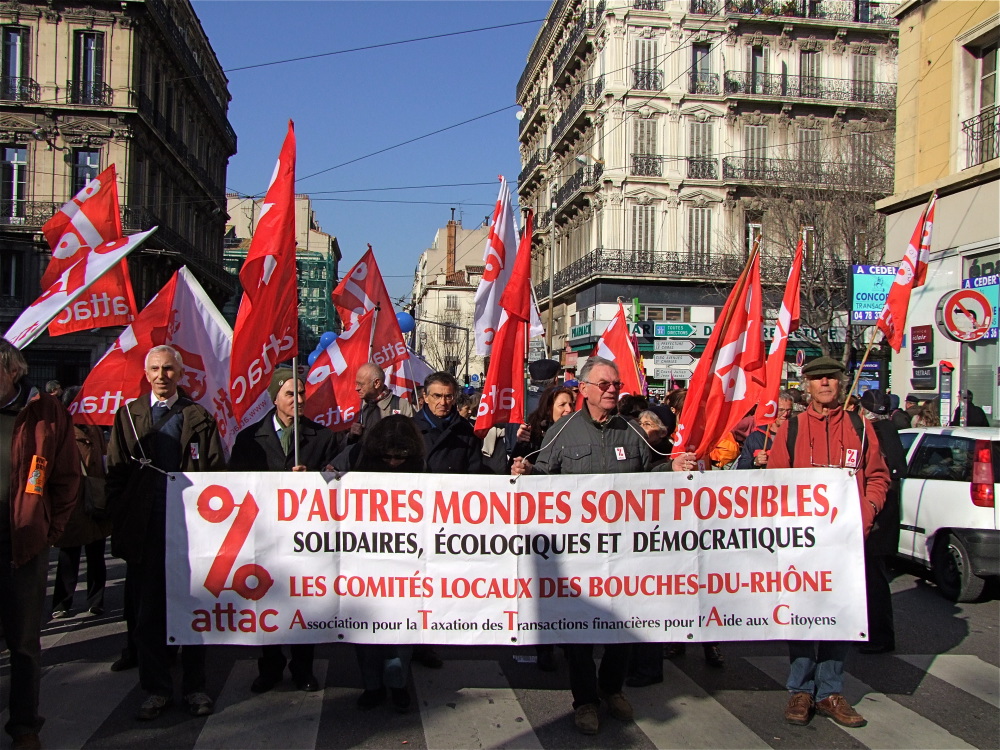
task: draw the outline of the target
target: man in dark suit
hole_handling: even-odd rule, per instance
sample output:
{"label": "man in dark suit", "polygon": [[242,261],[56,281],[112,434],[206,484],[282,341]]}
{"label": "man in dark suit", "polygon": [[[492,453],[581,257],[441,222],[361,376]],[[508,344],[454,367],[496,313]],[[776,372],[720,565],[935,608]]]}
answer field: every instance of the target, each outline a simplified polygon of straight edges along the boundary
{"label": "man in dark suit", "polygon": [[[275,406],[262,419],[241,431],[237,436],[230,459],[230,471],[319,471],[328,469],[339,449],[341,440],[339,435],[301,415],[304,404],[305,388],[303,380],[293,380],[291,368],[279,368],[274,371],[268,391]],[[318,691],[321,687],[313,673],[314,644],[295,644],[290,646],[291,660],[287,662],[280,645],[265,645],[258,661],[259,673],[249,688],[255,693],[267,692],[281,681],[287,663],[297,689],[310,692]],[[298,463],[295,462],[295,436],[294,423],[298,411]]]}

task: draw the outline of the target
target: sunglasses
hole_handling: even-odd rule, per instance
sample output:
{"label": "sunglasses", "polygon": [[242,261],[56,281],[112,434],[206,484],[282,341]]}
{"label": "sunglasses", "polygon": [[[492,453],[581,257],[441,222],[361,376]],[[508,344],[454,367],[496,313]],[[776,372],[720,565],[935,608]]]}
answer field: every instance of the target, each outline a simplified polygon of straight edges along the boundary
{"label": "sunglasses", "polygon": [[613,387],[617,391],[621,391],[623,385],[622,381],[602,381],[598,382],[586,381],[582,381],[588,384],[597,386],[603,394]]}

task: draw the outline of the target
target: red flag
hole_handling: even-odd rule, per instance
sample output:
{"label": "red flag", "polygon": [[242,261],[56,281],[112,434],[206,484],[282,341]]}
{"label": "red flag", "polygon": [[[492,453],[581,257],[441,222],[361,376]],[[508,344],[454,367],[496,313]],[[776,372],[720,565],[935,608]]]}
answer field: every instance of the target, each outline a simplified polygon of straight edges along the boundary
{"label": "red flag", "polygon": [[353,326],[346,330],[316,358],[306,377],[305,415],[335,431],[340,431],[349,428],[360,412],[360,398],[355,388],[355,376],[359,368],[369,361],[369,349],[375,312],[374,308],[362,314]]}
{"label": "red flag", "polygon": [[898,353],[901,347],[911,291],[925,283],[933,227],[936,192],[932,197],[929,205],[921,214],[890,290],[879,319],[876,324],[883,333],[891,347]]}
{"label": "red flag", "polygon": [[[75,286],[82,282],[83,265],[77,262],[103,243],[123,237],[121,222],[115,168],[112,164],[62,207],[41,229],[52,251],[52,258],[41,280],[41,288],[46,291],[67,269],[74,268],[67,283]],[[136,306],[126,259],[95,281],[88,290],[88,294],[77,299],[47,328],[51,337],[83,330],[128,324],[135,318]]]}
{"label": "red flag", "polygon": [[616,364],[622,384],[619,396],[644,394],[643,385],[644,378],[640,375],[639,366],[637,359],[638,355],[629,332],[627,319],[623,305],[619,301],[619,310],[600,337],[593,354],[609,360]]}
{"label": "red flag", "polygon": [[261,214],[246,260],[240,272],[240,280],[244,290],[235,326],[230,367],[230,391],[237,420],[242,421],[244,415],[268,387],[271,373],[279,363],[294,356],[297,350],[298,312],[296,278],[294,194],[296,147],[293,122],[289,121],[288,131],[265,197]]}
{"label": "red flag", "polygon": [[762,338],[762,307],[759,268],[760,256],[755,247],[752,258],[727,300],[722,312],[722,323],[715,327],[695,370],[674,437],[674,454],[692,450],[700,460],[706,458],[724,436],[755,404],[762,385],[764,354]]}
{"label": "red flag", "polygon": [[775,329],[775,333],[769,350],[765,368],[764,385],[758,400],[758,408],[756,415],[756,424],[771,424],[777,419],[778,402],[789,334],[798,329],[800,321],[800,285],[803,257],[804,243],[800,237],[796,250]]}
{"label": "red flag", "polygon": [[529,210],[519,248],[513,262],[511,275],[500,297],[501,316],[491,350],[491,360],[477,414],[475,432],[481,438],[495,425],[505,423],[524,423],[524,369],[526,354],[526,329],[530,319],[533,302],[531,286],[531,243],[533,228],[533,212]]}
{"label": "red flag", "polygon": [[344,324],[345,329],[351,329],[365,313],[378,307],[379,311],[372,341],[370,358],[384,370],[391,369],[391,365],[404,360],[409,356],[395,313],[370,244],[366,253],[350,271],[332,293],[332,300]]}
{"label": "red flag", "polygon": [[418,388],[422,386],[427,376],[435,372],[435,368],[432,367],[417,354],[408,348],[408,358],[391,366],[386,372],[386,386],[392,390],[393,394],[405,399],[415,402],[415,394]]}

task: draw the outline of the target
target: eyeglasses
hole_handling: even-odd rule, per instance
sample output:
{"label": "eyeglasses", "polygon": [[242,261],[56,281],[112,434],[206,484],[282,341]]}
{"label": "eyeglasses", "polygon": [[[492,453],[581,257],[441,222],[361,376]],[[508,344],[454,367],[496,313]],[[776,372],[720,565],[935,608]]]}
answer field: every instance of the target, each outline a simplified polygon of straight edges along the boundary
{"label": "eyeglasses", "polygon": [[454,401],[456,398],[456,394],[427,393],[425,398],[430,401]]}
{"label": "eyeglasses", "polygon": [[602,381],[598,382],[586,381],[582,381],[588,384],[597,386],[603,394],[613,387],[617,391],[621,391],[623,385],[622,381]]}
{"label": "eyeglasses", "polygon": [[792,413],[793,409],[794,408],[788,407],[790,408],[779,408],[777,411],[778,414],[783,414],[787,416],[788,415]]}

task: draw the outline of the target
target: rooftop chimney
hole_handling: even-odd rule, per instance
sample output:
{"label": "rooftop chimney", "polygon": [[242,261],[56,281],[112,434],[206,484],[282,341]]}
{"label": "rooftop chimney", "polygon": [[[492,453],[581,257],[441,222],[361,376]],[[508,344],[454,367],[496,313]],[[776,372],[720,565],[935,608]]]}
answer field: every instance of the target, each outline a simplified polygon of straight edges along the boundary
{"label": "rooftop chimney", "polygon": [[456,269],[456,255],[457,233],[458,222],[455,221],[455,208],[451,208],[451,219],[447,225],[447,247],[446,270],[446,279],[450,279],[454,276]]}

